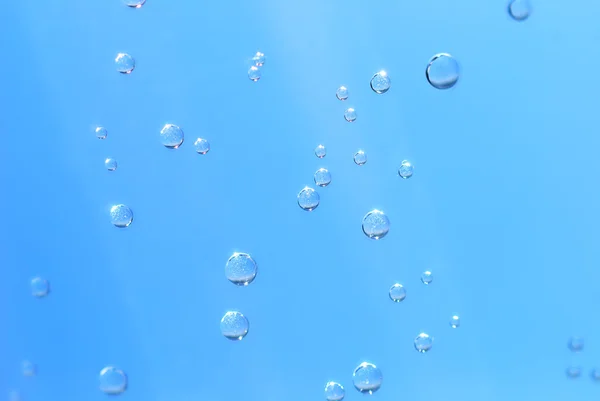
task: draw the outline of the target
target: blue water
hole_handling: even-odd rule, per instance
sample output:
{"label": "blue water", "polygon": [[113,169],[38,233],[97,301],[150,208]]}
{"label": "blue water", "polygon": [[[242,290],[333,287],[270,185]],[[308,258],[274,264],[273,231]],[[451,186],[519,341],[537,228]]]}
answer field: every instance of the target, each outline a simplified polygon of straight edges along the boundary
{"label": "blue water", "polygon": [[[529,20],[512,21],[504,1],[290,1],[214,2],[149,0],[141,9],[128,9],[119,1],[56,2],[5,2],[0,13],[1,152],[0,353],[0,399],[17,389],[24,400],[102,400],[108,397],[98,389],[98,373],[110,364],[126,371],[130,385],[120,400],[227,401],[324,400],[324,383],[335,379],[346,387],[346,400],[477,401],[596,400],[600,387],[588,375],[600,362],[599,284],[600,275],[597,104],[600,82],[597,78],[600,2],[588,0],[534,2]],[[462,76],[452,90],[435,90],[425,80],[425,65],[438,52],[451,53],[459,62]],[[260,265],[257,278],[249,287],[236,287],[224,277],[225,262],[234,251],[250,253]],[[322,203],[311,213],[299,209],[295,197],[321,166],[332,172],[332,185],[319,191]],[[352,386],[352,370],[363,361],[375,363],[383,373],[383,387],[372,396],[359,394]],[[220,335],[219,322],[225,311],[240,310],[250,321],[250,332],[242,341],[232,342]],[[369,240],[361,231],[361,217],[374,208],[385,211],[391,222],[391,232],[380,241]],[[187,136],[179,150],[167,150],[160,142],[159,131],[167,122],[181,126]],[[119,202],[131,207],[136,219],[128,229],[111,226],[109,208]],[[389,92],[378,96],[368,87],[371,75],[384,68],[393,81]],[[259,82],[248,80],[249,59],[259,49],[268,57]],[[116,73],[113,59],[119,51],[132,54],[137,67],[130,76]],[[38,274],[51,282],[50,296],[34,299],[28,283]],[[427,354],[416,353],[412,341],[422,330],[436,338]],[[406,286],[407,298],[401,303],[390,302],[387,291],[396,281]],[[567,339],[574,334],[585,338],[585,349],[576,356],[567,349]],[[414,164],[414,177],[403,181],[396,172],[403,158]],[[197,136],[210,140],[211,152],[199,156],[192,145]],[[36,377],[23,377],[21,361],[30,359],[39,368]],[[572,364],[583,367],[581,378],[570,381],[564,371]],[[351,158],[358,149],[365,149],[369,161],[359,168]],[[338,86],[347,85],[351,96],[343,104],[334,97]],[[355,107],[358,118],[352,125],[343,119],[345,107]],[[108,128],[108,138],[100,142],[92,131],[98,124]],[[435,280],[427,287],[419,281],[424,270],[431,270]],[[328,156],[316,159],[313,148],[325,143]],[[107,156],[119,161],[115,172],[104,169]],[[449,328],[452,314],[461,316],[460,329]]]}

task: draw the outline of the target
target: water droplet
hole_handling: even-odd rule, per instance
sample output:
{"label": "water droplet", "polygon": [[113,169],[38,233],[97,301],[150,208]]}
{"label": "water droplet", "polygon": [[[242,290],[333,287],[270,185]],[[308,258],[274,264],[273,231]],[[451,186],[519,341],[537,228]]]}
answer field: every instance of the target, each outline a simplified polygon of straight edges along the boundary
{"label": "water droplet", "polygon": [[362,229],[365,235],[372,239],[378,240],[384,237],[388,234],[390,227],[390,222],[388,218],[384,212],[374,209],[366,214],[363,219],[362,224]]}
{"label": "water droplet", "polygon": [[403,160],[399,168],[398,167],[398,172],[399,176],[405,179],[412,177],[414,169],[414,168],[410,162],[406,160]]}
{"label": "water droplet", "polygon": [[22,362],[22,371],[24,376],[26,376],[31,377],[36,375],[36,371],[37,371],[35,364],[27,360]]}
{"label": "water droplet", "polygon": [[324,145],[320,144],[315,148],[315,155],[319,158],[324,158],[326,155],[326,149]]}
{"label": "water droplet", "polygon": [[428,81],[434,88],[441,89],[448,89],[453,87],[459,79],[459,67],[458,62],[449,54],[443,52],[432,57],[427,66],[426,71],[426,76]]}
{"label": "water droplet", "polygon": [[406,290],[401,284],[397,283],[390,288],[389,292],[389,296],[391,300],[395,302],[399,302],[403,301],[406,297]]}
{"label": "water droplet", "polygon": [[118,53],[115,59],[115,62],[117,71],[123,74],[130,74],[134,70],[135,66],[135,61],[132,56],[126,53]]}
{"label": "water droplet", "polygon": [[354,386],[359,392],[364,393],[372,394],[378,390],[381,386],[383,378],[380,369],[371,363],[363,362],[353,371],[353,382]]}
{"label": "water droplet", "polygon": [[260,79],[262,74],[260,68],[256,66],[251,66],[249,70],[248,71],[248,77],[251,81],[255,82],[259,80]]}
{"label": "water droplet", "polygon": [[426,271],[422,273],[421,278],[422,283],[429,285],[433,280],[433,276],[431,272],[430,271]]}
{"label": "water droplet", "polygon": [[584,339],[580,337],[571,337],[569,340],[568,344],[568,348],[573,352],[579,352],[583,350],[584,346]]}
{"label": "water droplet", "polygon": [[111,219],[112,224],[119,228],[125,228],[129,226],[133,221],[133,213],[131,209],[127,206],[122,204],[118,204],[111,207],[110,213]]}
{"label": "water droplet", "polygon": [[116,160],[111,158],[106,158],[104,164],[108,171],[115,171],[117,168],[117,164]]}
{"label": "water droplet", "polygon": [[297,197],[298,201],[298,205],[305,211],[311,211],[319,206],[320,198],[319,194],[312,188],[306,187],[299,192]]}
{"label": "water droplet", "polygon": [[453,328],[458,328],[460,325],[460,320],[459,316],[455,315],[452,315],[450,319],[450,326]]}
{"label": "water droplet", "polygon": [[347,99],[349,95],[348,89],[344,86],[340,86],[337,90],[336,92],[336,96],[338,100],[343,101]]}
{"label": "water droplet", "polygon": [[386,72],[382,70],[375,74],[373,76],[370,82],[371,89],[378,94],[383,94],[387,92],[390,88],[391,84],[391,80]]}
{"label": "water droplet", "polygon": [[566,374],[568,378],[573,379],[579,378],[581,375],[582,370],[581,367],[577,366],[568,366],[566,370]]}
{"label": "water droplet", "polygon": [[344,399],[345,395],[345,391],[342,385],[336,382],[331,381],[326,384],[325,389],[325,397],[327,401],[340,401]]}
{"label": "water droplet", "polygon": [[145,4],[146,0],[123,0],[123,3],[127,6],[133,8],[140,8]]}
{"label": "water droplet", "polygon": [[249,323],[246,317],[242,313],[234,311],[228,311],[223,317],[220,324],[221,331],[224,336],[229,339],[235,341],[241,340],[247,335],[249,328]]}
{"label": "water droplet", "polygon": [[161,129],[160,133],[161,141],[164,146],[170,149],[178,149],[184,141],[184,135],[183,131],[179,126],[172,124],[167,124]]}
{"label": "water droplet", "polygon": [[356,111],[353,109],[355,108],[349,108],[345,110],[344,115],[345,120],[349,122],[353,122],[356,120],[357,116]]}
{"label": "water droplet", "polygon": [[314,177],[314,181],[316,185],[321,187],[325,187],[329,185],[331,181],[331,176],[330,172],[326,169],[324,168],[320,168],[315,172]]}
{"label": "water droplet", "polygon": [[252,60],[255,66],[260,67],[262,67],[264,64],[266,60],[265,55],[261,52],[255,52],[257,53],[253,56]]}
{"label": "water droplet", "polygon": [[509,14],[514,20],[519,21],[524,21],[530,16],[531,12],[531,4],[529,0],[513,0],[509,2],[508,10]]}
{"label": "water droplet", "polygon": [[198,138],[194,143],[194,147],[195,147],[197,153],[203,155],[209,152],[210,148],[210,144],[207,140],[202,138]]}
{"label": "water droplet", "polygon": [[106,139],[107,135],[107,129],[99,126],[100,127],[96,127],[95,132],[96,135],[98,139],[102,139],[100,140]]}
{"label": "water droplet", "polygon": [[100,390],[106,394],[115,395],[123,393],[127,389],[128,381],[127,375],[121,370],[117,368],[111,366],[107,366],[101,370],[100,375],[99,373]]}
{"label": "water droplet", "polygon": [[429,351],[432,347],[433,343],[433,338],[427,334],[425,333],[421,333],[415,338],[414,342],[414,346],[417,351],[421,353],[425,353]]}
{"label": "water droplet", "polygon": [[596,368],[593,368],[590,373],[590,377],[595,381],[600,381],[600,370]]}
{"label": "water droplet", "polygon": [[40,298],[44,297],[48,295],[50,291],[50,286],[49,282],[45,279],[40,277],[36,277],[31,280],[31,290],[34,297]]}
{"label": "water droplet", "polygon": [[358,150],[354,155],[353,159],[354,159],[355,164],[359,165],[360,166],[364,165],[367,161],[367,157],[366,153],[362,150]]}
{"label": "water droplet", "polygon": [[257,274],[257,264],[249,254],[236,252],[227,260],[225,268],[225,273],[228,280],[239,286],[245,286],[253,282]]}

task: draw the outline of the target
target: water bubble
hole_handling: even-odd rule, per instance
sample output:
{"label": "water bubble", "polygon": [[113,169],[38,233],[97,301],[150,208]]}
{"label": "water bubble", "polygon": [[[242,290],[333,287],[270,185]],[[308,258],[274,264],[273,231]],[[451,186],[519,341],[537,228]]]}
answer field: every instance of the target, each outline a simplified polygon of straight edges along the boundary
{"label": "water bubble", "polygon": [[450,326],[453,328],[458,328],[460,325],[460,317],[456,315],[452,315],[450,319]]}
{"label": "water bubble", "polygon": [[324,158],[326,155],[326,149],[324,145],[320,144],[315,148],[315,155],[319,158]]}
{"label": "water bubble", "polygon": [[234,341],[242,340],[247,334],[249,329],[249,323],[246,317],[242,313],[234,311],[230,311],[225,314],[221,320],[220,327],[222,334],[227,338]]}
{"label": "water bubble", "polygon": [[44,297],[48,295],[50,291],[50,286],[49,282],[45,279],[40,277],[36,277],[31,280],[31,290],[34,297],[40,298]]}
{"label": "water bubble", "polygon": [[37,370],[35,364],[27,360],[22,362],[22,371],[24,376],[29,376],[27,377],[35,376]]}
{"label": "water bubble", "polygon": [[568,368],[567,366],[566,373],[567,377],[571,379],[579,378],[581,375],[582,370],[581,367],[577,366],[569,366]]}
{"label": "water bubble", "polygon": [[354,154],[353,159],[355,163],[356,164],[360,166],[364,165],[367,161],[367,157],[366,153],[362,150],[359,150]]}
{"label": "water bubble", "polygon": [[209,152],[210,148],[210,144],[206,139],[200,138],[196,138],[198,139],[194,142],[194,146],[195,148],[197,153],[203,155]]}
{"label": "water bubble", "polygon": [[390,222],[388,218],[384,212],[374,209],[366,214],[363,219],[362,224],[362,229],[365,235],[372,239],[378,240],[384,237],[388,234],[390,227]]}
{"label": "water bubble", "polygon": [[406,290],[401,284],[397,283],[390,288],[389,292],[389,296],[391,300],[395,302],[399,302],[403,301],[406,297]]}
{"label": "water bubble", "polygon": [[126,374],[121,370],[117,368],[111,366],[107,366],[101,370],[100,375],[99,373],[100,390],[105,393],[111,395],[115,395],[123,393],[127,389],[128,379]]}
{"label": "water bubble", "polygon": [[336,94],[336,96],[338,100],[343,101],[347,99],[349,95],[348,90],[345,86],[341,86],[337,89]]}
{"label": "water bubble", "polygon": [[514,20],[519,21],[524,21],[530,16],[531,12],[531,5],[529,0],[513,0],[509,2],[508,10],[509,14]]}
{"label": "water bubble", "polygon": [[413,174],[414,168],[410,162],[406,160],[403,160],[399,168],[398,169],[398,173],[401,178],[406,179],[410,178]]}
{"label": "water bubble", "polygon": [[425,353],[429,351],[432,347],[433,343],[433,338],[427,334],[425,333],[421,333],[415,338],[414,342],[414,346],[417,351],[421,353]]}
{"label": "water bubble", "polygon": [[266,60],[265,55],[261,52],[255,52],[257,53],[253,56],[252,60],[255,66],[260,67],[262,67],[264,64]]}
{"label": "water bubble", "polygon": [[111,158],[106,158],[104,164],[108,171],[115,171],[117,168],[117,163],[115,159]]}
{"label": "water bubble", "polygon": [[118,204],[111,207],[110,213],[111,219],[112,224],[119,228],[125,228],[129,226],[133,221],[133,213],[131,209],[127,206],[122,204]]}
{"label": "water bubble", "polygon": [[441,89],[448,89],[453,87],[459,79],[459,67],[458,62],[449,54],[443,52],[432,57],[427,66],[426,71],[426,76],[428,81],[434,88]]}
{"label": "water bubble", "polygon": [[345,391],[342,385],[336,382],[331,381],[326,384],[325,389],[325,397],[327,401],[340,401],[344,399],[345,395]]}
{"label": "water bubble", "polygon": [[22,398],[19,391],[15,390],[13,390],[9,392],[8,399],[10,401],[21,401],[22,399]]}
{"label": "water bubble", "polygon": [[305,211],[311,211],[319,206],[320,198],[319,194],[312,188],[306,187],[299,192],[297,197],[298,201],[298,205]]}
{"label": "water bubble", "polygon": [[178,149],[184,141],[184,135],[183,131],[179,126],[172,124],[167,124],[160,130],[160,136],[162,144],[166,147],[170,149]]}
{"label": "water bubble", "polygon": [[344,115],[345,120],[349,122],[353,122],[356,120],[357,116],[356,111],[353,109],[355,108],[349,108],[345,110]]}
{"label": "water bubble", "polygon": [[383,378],[380,369],[371,363],[363,362],[357,367],[355,369],[353,373],[353,382],[354,386],[359,392],[364,393],[372,394],[378,390],[381,386]]}
{"label": "water bubble", "polygon": [[140,8],[145,4],[146,0],[123,0],[123,3],[127,6],[133,8]]}
{"label": "water bubble", "polygon": [[600,381],[600,370],[596,368],[593,368],[590,373],[590,377],[595,381]]}
{"label": "water bubble", "polygon": [[324,168],[320,168],[315,172],[314,177],[314,181],[316,185],[321,187],[325,187],[329,185],[331,181],[331,176],[330,172],[326,169]]}
{"label": "water bubble", "polygon": [[100,126],[95,128],[95,133],[98,139],[102,139],[100,140],[106,139],[107,135],[107,129],[103,127]]}
{"label": "water bubble", "polygon": [[584,346],[584,339],[580,337],[571,337],[569,340],[568,344],[568,348],[573,352],[579,352],[583,350]]}
{"label": "water bubble", "polygon": [[256,66],[251,66],[249,70],[248,71],[248,77],[251,81],[255,82],[259,80],[260,79],[262,74],[260,68]]}
{"label": "water bubble", "polygon": [[422,273],[421,278],[422,283],[428,285],[433,281],[433,276],[431,272],[430,271],[426,271]]}
{"label": "water bubble", "polygon": [[391,84],[391,80],[386,72],[382,70],[374,74],[370,82],[371,89],[378,94],[383,94],[387,92],[390,88]]}
{"label": "water bubble", "polygon": [[225,273],[228,280],[239,286],[245,286],[253,282],[257,274],[257,264],[249,254],[236,252],[226,261]]}
{"label": "water bubble", "polygon": [[126,53],[118,53],[115,59],[115,62],[117,71],[123,74],[130,74],[134,70],[135,66],[135,61],[132,56]]}

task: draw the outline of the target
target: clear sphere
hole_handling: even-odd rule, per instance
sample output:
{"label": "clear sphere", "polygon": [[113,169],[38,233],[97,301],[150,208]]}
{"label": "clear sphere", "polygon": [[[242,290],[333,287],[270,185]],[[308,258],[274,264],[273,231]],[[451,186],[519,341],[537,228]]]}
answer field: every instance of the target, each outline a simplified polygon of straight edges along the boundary
{"label": "clear sphere", "polygon": [[421,278],[422,283],[428,285],[433,281],[433,276],[431,272],[430,271],[426,271],[422,273]]}
{"label": "clear sphere", "polygon": [[346,100],[349,96],[349,94],[348,90],[345,86],[341,86],[337,89],[336,94],[336,96],[338,100],[342,101]]}
{"label": "clear sphere", "polygon": [[449,323],[452,328],[458,328],[460,325],[460,317],[457,315],[453,315],[452,317],[451,315],[450,321]]}
{"label": "clear sphere", "polygon": [[23,400],[19,391],[15,390],[11,390],[13,391],[10,391],[8,397],[8,401],[21,401]]}
{"label": "clear sphere", "polygon": [[362,393],[372,394],[378,390],[381,386],[383,378],[380,369],[371,363],[363,362],[357,367],[355,369],[353,373],[353,383],[355,388]]}
{"label": "clear sphere", "polygon": [[257,264],[249,254],[236,252],[230,257],[226,263],[225,270],[226,276],[229,281],[239,286],[245,286],[253,282],[257,274]]}
{"label": "clear sphere", "polygon": [[314,189],[309,187],[304,187],[298,194],[297,198],[298,204],[303,210],[307,211],[311,211],[318,207],[320,202],[320,197],[318,193]]}
{"label": "clear sphere", "polygon": [[115,171],[117,168],[117,162],[115,159],[111,158],[106,158],[104,164],[108,171]]}
{"label": "clear sphere", "polygon": [[567,377],[571,379],[575,379],[580,377],[582,372],[582,368],[579,366],[569,366],[568,368],[567,366],[566,373]]}
{"label": "clear sphere", "polygon": [[41,277],[36,277],[31,280],[30,286],[31,284],[31,291],[33,296],[38,298],[42,298],[48,295],[50,291],[50,286],[49,281]]}
{"label": "clear sphere", "polygon": [[100,127],[96,127],[95,132],[96,135],[98,139],[102,139],[100,140],[106,139],[107,135],[107,129],[99,126]]}
{"label": "clear sphere", "polygon": [[382,70],[375,74],[373,76],[370,82],[370,86],[373,91],[378,94],[384,94],[390,89],[391,85],[391,81],[386,71]]}
{"label": "clear sphere", "polygon": [[384,212],[374,209],[366,214],[363,218],[362,225],[362,229],[365,235],[370,238],[376,240],[382,239],[388,234],[390,227],[390,222],[388,218]]}
{"label": "clear sphere", "polygon": [[531,4],[529,0],[511,0],[508,6],[508,10],[509,14],[514,20],[519,21],[524,21],[530,16],[531,12]]}
{"label": "clear sphere", "polygon": [[331,181],[331,176],[330,172],[326,169],[325,168],[321,168],[315,172],[314,177],[314,181],[316,185],[321,187],[325,187],[329,185]]}
{"label": "clear sphere", "polygon": [[265,63],[266,59],[265,55],[261,52],[255,52],[257,53],[253,56],[252,60],[255,66],[260,67],[262,67]]}
{"label": "clear sphere", "polygon": [[234,311],[230,311],[225,314],[221,320],[220,327],[222,334],[227,338],[233,341],[238,341],[243,339],[247,334],[249,330],[249,323],[246,317],[242,313]]}
{"label": "clear sphere", "polygon": [[198,138],[194,143],[194,146],[197,153],[203,155],[209,152],[210,148],[210,144],[207,140],[202,138]]}
{"label": "clear sphere", "polygon": [[100,390],[105,393],[111,395],[115,395],[123,393],[127,389],[128,379],[126,374],[121,370],[117,368],[111,366],[107,366],[101,370],[100,375],[99,373]]}
{"label": "clear sphere", "polygon": [[345,395],[345,391],[342,385],[336,382],[331,381],[326,384],[325,389],[325,397],[327,401],[340,401],[344,399]]}
{"label": "clear sphere", "polygon": [[353,109],[355,108],[349,108],[345,110],[344,115],[345,120],[349,122],[353,122],[356,120],[357,116],[356,111]]}
{"label": "clear sphere", "polygon": [[591,370],[590,375],[591,379],[595,381],[600,381],[600,369],[596,368],[595,368]]}
{"label": "clear sphere", "polygon": [[575,336],[570,338],[568,344],[568,348],[573,352],[579,352],[583,350],[584,346],[584,338]]}
{"label": "clear sphere", "polygon": [[449,54],[443,52],[432,57],[427,66],[426,71],[426,76],[428,81],[434,88],[442,90],[452,88],[458,81],[460,72],[458,62]]}
{"label": "clear sphere", "polygon": [[134,58],[130,55],[126,53],[118,53],[115,59],[115,62],[117,71],[123,74],[130,74],[135,68],[135,62]]}
{"label": "clear sphere", "polygon": [[320,144],[315,148],[315,155],[319,158],[324,158],[326,155],[326,149],[324,145]]}
{"label": "clear sphere", "polygon": [[29,376],[27,377],[35,376],[37,372],[36,365],[31,362],[26,360],[22,362],[22,371],[24,376]]}
{"label": "clear sphere", "polygon": [[398,173],[401,178],[406,179],[410,178],[413,174],[414,168],[410,162],[406,160],[403,160],[399,168],[398,169]]}
{"label": "clear sphere", "polygon": [[414,342],[414,346],[417,351],[421,353],[425,353],[429,351],[432,347],[433,343],[433,338],[427,334],[425,333],[421,333],[415,338]]}
{"label": "clear sphere", "polygon": [[160,130],[160,136],[162,144],[166,147],[170,149],[178,149],[184,141],[184,135],[183,131],[179,126],[172,124],[167,124]]}
{"label": "clear sphere", "polygon": [[123,3],[127,6],[131,8],[140,8],[145,4],[146,0],[123,0]]}
{"label": "clear sphere", "polygon": [[262,74],[260,68],[256,66],[251,66],[249,70],[248,71],[248,77],[251,81],[256,82],[261,78]]}
{"label": "clear sphere", "polygon": [[391,300],[395,302],[399,302],[403,301],[406,297],[406,290],[401,284],[397,283],[390,288],[389,292],[389,296]]}
{"label": "clear sphere", "polygon": [[367,157],[366,153],[362,150],[359,150],[354,154],[353,159],[356,165],[360,166],[364,165],[367,161]]}
{"label": "clear sphere", "polygon": [[131,209],[127,206],[122,204],[118,204],[111,207],[110,213],[111,221],[113,225],[119,228],[125,228],[131,225],[133,221],[133,213]]}

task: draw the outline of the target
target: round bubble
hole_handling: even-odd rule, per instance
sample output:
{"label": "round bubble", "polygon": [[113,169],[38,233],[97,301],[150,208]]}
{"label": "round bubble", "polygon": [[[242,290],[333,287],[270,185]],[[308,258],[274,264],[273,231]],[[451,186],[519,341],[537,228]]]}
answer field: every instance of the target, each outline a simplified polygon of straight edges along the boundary
{"label": "round bubble", "polygon": [[252,60],[255,66],[259,67],[263,66],[266,60],[265,55],[261,52],[255,52],[257,53],[253,56]]}
{"label": "round bubble", "polygon": [[584,339],[581,337],[575,337],[577,336],[569,338],[568,347],[572,352],[579,352],[583,350],[584,346]]}
{"label": "round bubble", "polygon": [[209,152],[210,148],[210,144],[206,139],[200,138],[196,138],[198,139],[194,142],[194,146],[197,153],[203,155]]}
{"label": "round bubble", "polygon": [[349,122],[353,122],[356,120],[357,116],[356,112],[354,108],[349,108],[345,110],[344,115],[345,120]]}
{"label": "round bubble", "polygon": [[436,89],[448,89],[453,87],[457,82],[459,78],[459,67],[458,62],[449,54],[443,52],[432,57],[427,66],[426,71],[426,76],[429,83]]}
{"label": "round bubble", "polygon": [[370,82],[370,86],[373,91],[378,94],[383,94],[387,92],[390,88],[391,84],[391,80],[386,72],[382,70],[374,74]]}
{"label": "round bubble", "polygon": [[37,372],[36,365],[31,362],[26,360],[22,362],[22,371],[24,376],[29,376],[27,377],[35,376]]}
{"label": "round bubble", "polygon": [[421,278],[422,283],[428,285],[433,281],[433,276],[431,272],[430,271],[426,271],[422,273]]}
{"label": "round bubble", "polygon": [[567,366],[566,373],[567,377],[571,379],[579,378],[581,376],[582,368],[578,366],[569,366],[568,368]]}
{"label": "round bubble", "polygon": [[530,16],[531,12],[531,4],[529,0],[513,0],[509,2],[508,10],[509,14],[514,20],[519,21],[524,21]]}
{"label": "round bubble", "polygon": [[460,325],[460,317],[456,315],[452,315],[454,316],[451,316],[450,321],[449,323],[452,328],[458,328]]}
{"label": "round bubble", "polygon": [[409,161],[405,160],[403,160],[399,168],[398,169],[398,173],[401,178],[406,179],[412,177],[414,169],[412,165]]}
{"label": "round bubble", "polygon": [[326,155],[326,149],[324,145],[320,144],[315,148],[315,155],[319,158],[324,158]]}
{"label": "round bubble", "polygon": [[246,317],[242,313],[235,311],[230,311],[225,314],[221,320],[220,327],[222,334],[227,338],[233,341],[238,341],[243,339],[247,334],[249,330],[249,323]]}
{"label": "round bubble", "polygon": [[111,366],[107,366],[101,370],[100,375],[99,373],[100,390],[105,393],[111,395],[115,395],[123,393],[127,389],[128,379],[126,374],[121,370],[117,368]]}
{"label": "round bubble", "polygon": [[304,187],[298,194],[297,198],[298,204],[303,210],[307,211],[311,211],[319,206],[320,198],[319,194],[312,188],[308,187]]}
{"label": "round bubble", "polygon": [[336,94],[336,96],[338,100],[342,101],[346,100],[349,96],[349,94],[348,90],[345,86],[341,86],[337,89]]}
{"label": "round bubble", "polygon": [[360,166],[364,165],[367,161],[367,157],[366,153],[362,150],[359,150],[354,154],[353,159],[356,165]]}
{"label": "round bubble", "polygon": [[167,124],[160,130],[160,136],[162,144],[166,147],[170,149],[178,149],[184,141],[184,135],[183,131],[179,126],[172,124]]}
{"label": "round bubble", "polygon": [[331,381],[326,384],[325,389],[325,397],[327,401],[340,401],[344,399],[345,395],[345,391],[342,385],[336,382]]}
{"label": "round bubble", "polygon": [[134,58],[130,55],[126,53],[118,53],[115,59],[115,62],[117,71],[123,74],[130,74],[135,68],[135,62]]}
{"label": "round bubble", "polygon": [[107,135],[107,129],[99,126],[100,127],[96,127],[95,132],[96,135],[98,139],[102,139],[100,140],[106,139]]}
{"label": "round bubble", "polygon": [[225,273],[228,280],[239,286],[245,286],[253,282],[257,274],[257,264],[249,254],[236,252],[227,260],[225,268]]}
{"label": "round bubble", "polygon": [[50,291],[50,286],[49,282],[45,279],[41,277],[36,277],[32,279],[30,284],[33,297],[42,298],[48,295]]}
{"label": "round bubble", "polygon": [[131,209],[127,206],[122,204],[118,204],[111,207],[110,213],[111,221],[113,225],[119,228],[125,228],[131,225],[133,221],[133,213]]}
{"label": "round bubble", "polygon": [[133,8],[140,8],[145,4],[146,0],[123,0],[123,3],[127,6]]}
{"label": "round bubble", "polygon": [[390,222],[388,218],[385,213],[379,210],[375,209],[366,214],[363,218],[362,225],[362,229],[365,235],[370,238],[376,240],[382,239],[388,234],[390,227]]}
{"label": "round bubble", "polygon": [[389,292],[389,296],[391,300],[395,302],[399,302],[403,301],[406,297],[406,290],[401,284],[397,283],[390,288]]}
{"label": "round bubble", "polygon": [[106,167],[108,171],[115,171],[117,168],[117,162],[115,159],[111,158],[107,158],[106,160],[105,158],[105,167]]}
{"label": "round bubble", "polygon": [[421,353],[425,353],[429,351],[432,347],[433,343],[433,338],[427,334],[425,333],[421,333],[415,338],[414,342],[414,346],[417,351]]}
{"label": "round bubble", "polygon": [[331,181],[331,176],[330,172],[326,169],[324,168],[320,168],[315,172],[314,177],[314,181],[316,185],[321,187],[325,187],[329,185]]}
{"label": "round bubble", "polygon": [[16,390],[13,390],[9,392],[8,399],[10,401],[22,401],[22,398],[20,392]]}
{"label": "round bubble", "polygon": [[380,369],[376,367],[376,365],[367,362],[363,362],[357,367],[355,369],[353,373],[353,383],[355,388],[362,393],[372,394],[378,390],[381,386],[383,378]]}
{"label": "round bubble", "polygon": [[248,71],[248,77],[251,81],[256,82],[261,78],[262,74],[260,68],[256,66],[251,66],[249,70]]}
{"label": "round bubble", "polygon": [[591,370],[590,375],[591,379],[595,381],[600,381],[600,369],[596,368],[595,368]]}

